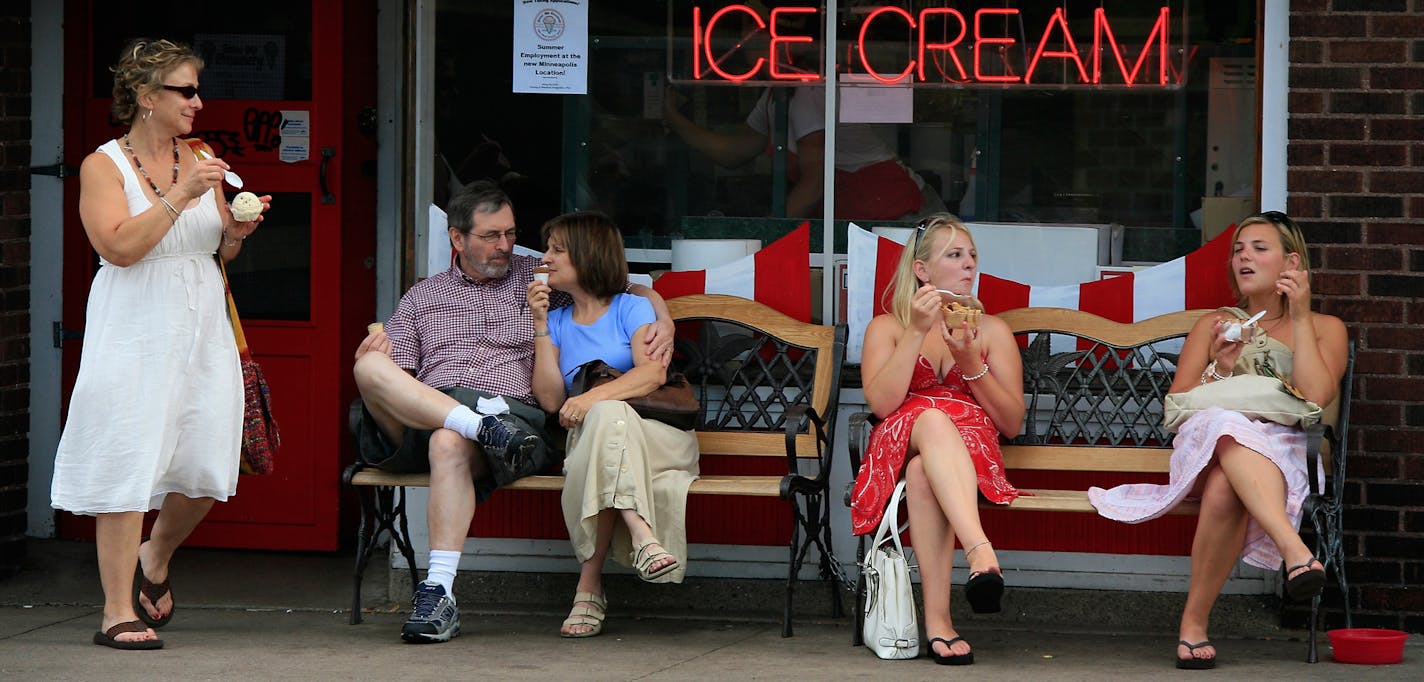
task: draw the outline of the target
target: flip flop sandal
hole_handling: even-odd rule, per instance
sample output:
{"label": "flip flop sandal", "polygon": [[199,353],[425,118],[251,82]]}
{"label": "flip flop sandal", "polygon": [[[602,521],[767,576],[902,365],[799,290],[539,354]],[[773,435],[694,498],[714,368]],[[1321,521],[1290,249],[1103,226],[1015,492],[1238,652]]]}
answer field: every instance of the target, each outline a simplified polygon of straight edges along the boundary
{"label": "flip flop sandal", "polygon": [[162,597],[171,593],[171,589],[168,580],[158,583],[153,583],[144,576],[141,562],[137,569],[137,588],[134,592],[133,601],[135,610],[138,616],[148,627],[159,628],[170,622],[176,610],[176,601],[168,613],[161,618],[153,618],[148,611],[142,604],[139,598],[140,595],[146,596],[155,608]]}
{"label": "flip flop sandal", "polygon": [[1209,640],[1203,640],[1197,643],[1191,643],[1184,640],[1179,640],[1178,644],[1187,648],[1193,655],[1189,658],[1185,659],[1174,656],[1177,669],[1197,670],[1214,669],[1216,661],[1215,655],[1209,658],[1199,658],[1194,655],[1195,650],[1201,648],[1212,645]]}
{"label": "flip flop sandal", "polygon": [[1285,569],[1287,577],[1302,569],[1307,569],[1287,580],[1285,584],[1285,591],[1293,601],[1307,601],[1320,594],[1326,581],[1326,577],[1323,568],[1315,569],[1309,567],[1320,562],[1313,557],[1305,563]]}
{"label": "flip flop sandal", "polygon": [[[632,563],[639,577],[645,581],[651,581],[675,570],[679,565],[678,560],[665,550],[658,540],[650,538],[634,550],[632,557]],[[667,558],[672,558],[673,561],[655,570],[650,569],[653,565]]]}
{"label": "flip flop sandal", "polygon": [[929,639],[929,653],[934,662],[941,665],[969,665],[974,663],[974,655],[973,651],[963,654],[958,655],[952,654],[946,655],[942,655],[936,652],[933,645],[937,642],[945,643],[947,647],[952,647],[953,643],[964,641],[962,637],[957,636],[948,640],[938,637]]}
{"label": "flip flop sandal", "polygon": [[1001,611],[1001,597],[1004,591],[1005,584],[1001,575],[990,572],[977,572],[970,575],[965,585],[965,594],[973,612],[978,613],[997,613]]}
{"label": "flip flop sandal", "polygon": [[127,641],[115,639],[118,635],[133,632],[145,632],[148,627],[138,621],[129,621],[117,624],[105,631],[96,632],[93,637],[94,644],[121,650],[154,650],[163,648],[164,642],[160,639],[136,641]]}
{"label": "flip flop sandal", "polygon": [[572,633],[567,633],[561,630],[560,635],[566,638],[585,638],[600,635],[606,614],[607,603],[605,597],[587,592],[577,592],[574,599],[574,604],[569,615],[563,622],[563,628],[574,626],[587,626],[589,630]]}

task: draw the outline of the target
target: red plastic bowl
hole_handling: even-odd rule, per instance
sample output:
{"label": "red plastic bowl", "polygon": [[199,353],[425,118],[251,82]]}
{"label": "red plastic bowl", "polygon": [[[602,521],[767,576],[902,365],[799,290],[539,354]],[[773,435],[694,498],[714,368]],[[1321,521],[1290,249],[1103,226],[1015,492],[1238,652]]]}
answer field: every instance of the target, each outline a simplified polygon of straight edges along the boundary
{"label": "red plastic bowl", "polygon": [[1393,664],[1400,663],[1402,659],[1403,647],[1408,635],[1404,632],[1390,629],[1353,628],[1330,630],[1326,633],[1331,643],[1334,660],[1341,663],[1364,664]]}

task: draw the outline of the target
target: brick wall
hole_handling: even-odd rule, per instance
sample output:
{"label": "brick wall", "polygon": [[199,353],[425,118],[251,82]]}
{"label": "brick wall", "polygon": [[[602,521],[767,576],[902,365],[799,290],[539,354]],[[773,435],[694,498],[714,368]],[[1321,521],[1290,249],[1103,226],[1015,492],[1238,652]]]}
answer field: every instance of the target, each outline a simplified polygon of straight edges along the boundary
{"label": "brick wall", "polygon": [[[1418,397],[1424,393],[1424,303],[1419,295],[1424,289],[1424,0],[1297,0],[1291,3],[1289,97],[1288,212],[1302,223],[1319,274],[1311,279],[1322,310],[1343,318],[1359,348],[1354,385],[1345,513],[1347,572],[1356,625],[1424,631],[1424,404]],[[1326,621],[1331,627],[1340,621],[1338,600]]]}
{"label": "brick wall", "polygon": [[30,113],[30,22],[29,3],[5,3],[0,12],[0,578],[18,569],[24,555],[24,535],[26,527],[28,433],[29,429],[29,341],[30,221],[29,217]]}

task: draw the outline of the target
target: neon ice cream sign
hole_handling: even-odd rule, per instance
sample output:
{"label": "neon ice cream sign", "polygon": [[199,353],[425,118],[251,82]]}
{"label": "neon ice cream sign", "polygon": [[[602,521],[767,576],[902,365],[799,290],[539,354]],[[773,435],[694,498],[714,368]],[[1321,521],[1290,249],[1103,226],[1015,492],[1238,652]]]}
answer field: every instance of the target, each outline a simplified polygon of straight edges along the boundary
{"label": "neon ice cream sign", "polygon": [[[899,6],[880,6],[867,13],[860,25],[847,66],[859,69],[882,83],[913,81],[1014,86],[1042,86],[1045,67],[1060,65],[1066,75],[1052,85],[1099,86],[1104,84],[1155,87],[1178,85],[1182,75],[1169,60],[1170,7],[1161,6],[1135,59],[1131,57],[1133,45],[1118,40],[1106,11],[1100,7],[1093,11],[1091,36],[1081,46],[1069,30],[1069,21],[1062,6],[1054,10],[1036,40],[1020,45],[1016,37],[989,34],[987,24],[997,21],[1021,21],[1020,10],[1010,7],[983,7],[966,14],[952,7],[923,8],[916,15]],[[794,46],[817,42],[815,36],[787,33],[784,22],[798,15],[819,15],[818,7],[777,7],[765,17],[746,4],[731,4],[707,15],[699,5],[692,8],[692,75],[695,80],[745,81],[759,76],[780,81],[820,81],[821,74],[790,69],[774,56]],[[867,46],[872,28],[909,30],[914,42],[911,57],[896,64],[872,62]],[[770,37],[760,54],[741,43],[719,57],[714,52],[714,33],[722,22],[748,22]],[[748,60],[749,68],[734,72],[723,66],[725,59],[740,50]],[[1022,73],[1014,73],[1005,55],[1020,49],[1026,61]]]}

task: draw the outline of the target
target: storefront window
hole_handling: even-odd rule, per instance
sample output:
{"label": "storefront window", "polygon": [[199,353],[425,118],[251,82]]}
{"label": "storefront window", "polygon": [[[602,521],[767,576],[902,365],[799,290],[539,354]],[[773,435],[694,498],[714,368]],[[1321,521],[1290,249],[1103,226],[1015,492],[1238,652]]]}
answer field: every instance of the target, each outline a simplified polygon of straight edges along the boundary
{"label": "storefront window", "polygon": [[[587,96],[531,95],[510,93],[510,4],[445,0],[438,13],[436,100],[437,179],[502,179],[514,195],[525,235],[545,218],[569,208],[597,208],[610,213],[630,237],[648,242],[718,224],[736,233],[753,221],[783,226],[776,218],[822,217],[822,158],[831,157],[837,170],[833,215],[863,224],[912,219],[936,209],[980,221],[1122,225],[1168,246],[1129,249],[1128,259],[1157,260],[1173,257],[1200,237],[1202,210],[1210,197],[1255,196],[1256,122],[1254,81],[1256,2],[950,2],[907,0],[839,2],[834,20],[838,121],[831,144],[824,139],[824,6],[815,1],[765,0],[741,3],[711,0],[591,4]],[[907,75],[893,88],[879,83],[903,72]]]}

